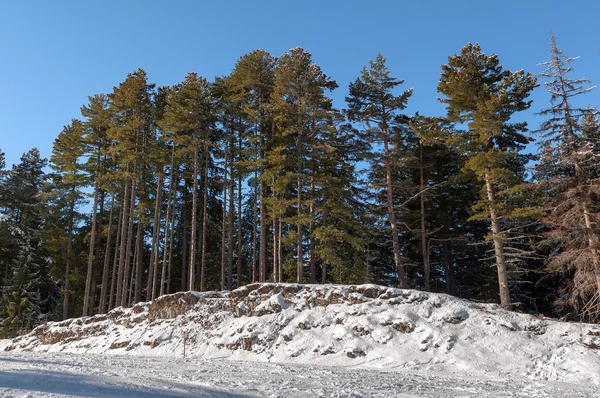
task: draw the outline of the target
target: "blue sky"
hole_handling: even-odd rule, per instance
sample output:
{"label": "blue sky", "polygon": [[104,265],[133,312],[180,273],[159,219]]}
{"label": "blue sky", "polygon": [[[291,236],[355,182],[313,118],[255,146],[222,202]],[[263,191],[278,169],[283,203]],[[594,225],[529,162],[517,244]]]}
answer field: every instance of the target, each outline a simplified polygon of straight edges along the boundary
{"label": "blue sky", "polygon": [[[314,61],[341,86],[332,95],[337,106],[342,108],[349,83],[357,77],[362,66],[379,53],[384,55],[393,74],[406,80],[404,87],[415,89],[407,114],[441,115],[444,107],[437,102],[436,86],[442,64],[468,42],[479,42],[486,53],[497,53],[504,67],[540,73],[538,63],[548,59],[550,30],[554,31],[559,45],[568,56],[582,56],[575,64],[574,77],[586,77],[600,85],[600,3],[596,1],[475,1],[384,1],[290,0],[268,1],[154,1],[150,0],[54,1],[1,0],[0,5],[0,147],[5,153],[9,164],[17,162],[22,153],[35,146],[46,156],[50,155],[54,138],[71,119],[79,116],[79,109],[92,94],[110,91],[131,72],[140,67],[146,70],[150,80],[158,85],[170,85],[182,80],[187,72],[194,71],[208,78],[228,74],[240,56],[257,48],[265,49],[274,55],[280,55],[290,48],[301,46],[312,53]],[[532,97],[535,101],[531,112],[525,116],[535,128],[541,120],[531,113],[547,105],[547,97],[541,88]],[[587,95],[586,104],[599,105],[600,90]]]}

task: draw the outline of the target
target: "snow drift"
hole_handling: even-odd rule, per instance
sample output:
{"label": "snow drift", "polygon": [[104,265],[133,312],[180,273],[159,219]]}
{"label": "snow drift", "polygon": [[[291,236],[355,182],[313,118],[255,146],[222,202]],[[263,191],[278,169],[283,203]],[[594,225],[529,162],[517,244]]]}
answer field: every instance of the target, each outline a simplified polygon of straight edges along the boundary
{"label": "snow drift", "polygon": [[10,340],[0,341],[0,350],[84,353],[107,353],[149,356],[225,358],[267,362],[314,363],[322,365],[371,367],[388,369],[416,367],[475,376],[510,377],[600,384],[600,329],[598,325],[565,323],[507,311],[496,305],[475,303],[446,295],[368,285],[353,286],[280,284],[265,283],[245,286],[230,292],[184,292],[163,296],[151,302],[138,304],[130,308],[117,308],[105,314],[40,325],[29,334]]}

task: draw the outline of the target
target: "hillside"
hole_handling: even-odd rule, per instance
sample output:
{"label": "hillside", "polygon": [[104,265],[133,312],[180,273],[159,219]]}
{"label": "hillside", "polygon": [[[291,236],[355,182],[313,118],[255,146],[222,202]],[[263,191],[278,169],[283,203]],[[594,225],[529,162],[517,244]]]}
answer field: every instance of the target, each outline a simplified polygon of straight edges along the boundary
{"label": "hillside", "polygon": [[506,311],[497,305],[474,303],[446,295],[368,285],[353,286],[277,284],[266,283],[249,285],[230,292],[184,292],[163,296],[149,303],[141,303],[127,309],[118,308],[106,314],[40,325],[29,334],[14,339],[0,341],[0,351],[25,351],[172,357],[223,358],[264,362],[297,363],[391,369],[395,368],[428,370],[471,376],[556,381],[570,383],[586,382],[600,385],[600,327],[596,325],[565,323]]}

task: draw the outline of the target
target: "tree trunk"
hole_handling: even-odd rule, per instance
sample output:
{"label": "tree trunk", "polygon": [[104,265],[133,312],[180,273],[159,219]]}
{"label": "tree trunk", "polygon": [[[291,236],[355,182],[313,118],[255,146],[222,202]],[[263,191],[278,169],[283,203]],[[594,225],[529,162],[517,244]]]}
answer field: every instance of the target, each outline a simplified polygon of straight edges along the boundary
{"label": "tree trunk", "polygon": [[504,244],[499,220],[497,215],[495,205],[496,205],[495,192],[489,172],[488,170],[485,175],[486,189],[488,198],[490,215],[490,219],[494,245],[495,256],[497,268],[501,305],[505,307],[511,304],[508,282],[507,268],[504,250]]}
{"label": "tree trunk", "polygon": [[[75,200],[72,198],[69,204],[68,229],[68,235],[67,248],[66,259],[65,282],[65,288],[63,300],[63,320],[68,318],[70,286],[70,268],[72,247],[73,231],[73,220],[74,214]],[[74,188],[71,190],[71,194],[73,194]]]}
{"label": "tree trunk", "polygon": [[[272,225],[273,233],[273,282],[280,282],[278,278],[279,273],[278,272],[278,249],[279,251],[278,240],[279,235],[278,232],[278,225],[279,225],[278,221],[279,215],[277,214],[275,209],[273,209]],[[263,274],[261,281],[263,283],[266,279],[266,274]],[[275,194],[273,193],[272,199],[275,200]],[[273,188],[275,179],[273,176]],[[276,208],[275,203],[273,203],[273,207]]]}
{"label": "tree trunk", "polygon": [[207,244],[207,229],[208,207],[208,178],[210,161],[209,146],[208,140],[205,143],[205,160],[204,173],[203,196],[203,207],[202,236],[201,249],[202,251],[201,255],[200,276],[200,291],[205,291],[205,276]]}
{"label": "tree trunk", "polygon": [[315,178],[311,177],[310,184],[310,200],[309,209],[310,213],[309,234],[310,243],[309,250],[310,266],[309,264],[310,276],[310,283],[315,285],[316,281],[316,265],[315,244],[315,240],[313,234],[314,228],[315,214],[315,205],[314,207],[315,193],[314,179]]}
{"label": "tree trunk", "polygon": [[182,241],[182,265],[181,282],[181,286],[180,290],[184,291],[188,285],[187,282],[187,275],[190,273],[187,271],[188,263],[187,265],[188,255],[188,226],[189,224],[187,212],[188,207],[186,206],[187,202],[186,198],[184,196],[184,200],[182,212]]}
{"label": "tree trunk", "polygon": [[97,181],[94,190],[94,199],[91,230],[91,234],[89,244],[87,271],[84,299],[82,315],[87,316],[89,311],[92,280],[93,267],[96,237],[97,212],[98,202],[98,197],[99,185]]}
{"label": "tree trunk", "polygon": [[[282,258],[282,228],[281,215],[279,215],[277,219],[277,229],[278,233],[277,246],[277,281],[281,283],[283,281]],[[280,196],[279,201],[279,208],[282,209],[283,207],[282,201],[284,200]]]}
{"label": "tree trunk", "polygon": [[[165,290],[167,294],[171,293],[172,270],[172,263],[173,265],[172,259],[173,247],[174,233],[174,229],[172,226],[169,242],[169,255],[168,259],[167,280]],[[175,218],[174,210],[173,212],[172,219],[171,223],[174,224]]]}
{"label": "tree trunk", "polygon": [[588,243],[592,256],[592,261],[595,279],[597,295],[598,293],[600,296],[600,244],[599,240],[597,236],[593,230],[593,224],[591,218],[590,212],[585,198],[582,202],[582,206],[588,241]]}
{"label": "tree trunk", "polygon": [[121,305],[121,299],[123,291],[125,262],[128,254],[128,249],[126,248],[127,242],[127,236],[126,231],[128,226],[130,202],[131,200],[130,185],[130,181],[125,181],[124,196],[122,213],[121,228],[119,250],[119,255],[118,272],[116,288],[116,296],[115,307]]}
{"label": "tree trunk", "polygon": [[394,259],[399,282],[400,288],[408,288],[408,284],[407,277],[405,273],[404,265],[401,259],[400,252],[398,231],[393,199],[393,188],[391,170],[391,157],[388,140],[387,131],[384,131],[384,159],[386,172],[387,204],[389,216],[389,220],[392,231],[392,239]]}
{"label": "tree trunk", "polygon": [[117,274],[118,262],[120,251],[119,244],[122,234],[122,222],[123,214],[125,211],[125,206],[126,198],[123,199],[123,204],[120,209],[119,213],[117,229],[117,234],[115,240],[115,248],[113,258],[113,265],[111,283],[110,291],[109,295],[109,299],[108,310],[112,309],[115,302],[115,290],[117,287]]}
{"label": "tree trunk", "polygon": [[[252,283],[256,282],[257,270],[257,216],[257,208],[258,210],[257,202],[258,190],[256,185],[255,185],[253,197],[253,212],[252,235],[252,263],[250,279]],[[258,175],[255,171],[255,183],[258,183]]]}
{"label": "tree trunk", "polygon": [[278,236],[279,238],[278,229],[278,218],[274,215],[272,220],[273,236],[273,282],[281,282],[278,278],[279,275],[278,270]]}
{"label": "tree trunk", "polygon": [[259,235],[259,263],[258,278],[259,282],[264,282],[266,279],[266,255],[267,247],[266,224],[266,207],[265,203],[266,191],[266,182],[260,180],[259,205],[259,210],[260,214],[259,227],[260,228]]}
{"label": "tree trunk", "polygon": [[93,265],[92,280],[89,311],[89,315],[94,315],[95,302],[96,298],[97,287],[98,269],[97,262],[101,257],[101,255],[105,253],[101,246],[102,230],[104,215],[105,196],[106,192],[105,190],[101,188],[100,191],[99,210],[99,214],[96,237],[95,251],[96,251],[94,264]]}
{"label": "tree trunk", "polygon": [[423,148],[422,142],[419,146],[420,192],[420,210],[421,232],[421,238],[422,254],[424,269],[424,282],[426,291],[431,291],[430,286],[430,257],[429,248],[427,242],[427,238],[426,221],[425,217],[426,213],[424,192],[425,188],[424,171]]}
{"label": "tree trunk", "polygon": [[[159,296],[163,295],[165,291],[165,282],[168,258],[168,254],[171,250],[169,243],[170,238],[170,234],[173,228],[171,221],[171,216],[174,186],[175,186],[174,181],[177,177],[174,171],[175,166],[174,161],[174,148],[173,146],[169,176],[169,187],[165,220],[165,228],[163,248],[163,254],[161,274],[161,279],[159,292]],[[170,283],[170,272],[168,278],[168,283]]]}
{"label": "tree trunk", "polygon": [[[229,207],[228,230],[228,237],[229,237],[227,246],[228,250],[227,265],[227,291],[232,289],[233,257],[233,233],[235,213],[234,202],[234,185],[233,166],[233,162],[231,162],[230,168],[229,191]],[[231,156],[231,160],[233,160],[233,156]]]}
{"label": "tree trunk", "polygon": [[101,289],[100,295],[99,308],[99,313],[106,313],[106,302],[108,285],[109,275],[110,256],[111,240],[113,220],[115,193],[113,192],[111,196],[111,207],[109,213],[109,223],[107,232],[107,236],[103,266]]}
{"label": "tree trunk", "polygon": [[132,180],[131,195],[129,206],[129,214],[127,234],[127,238],[125,248],[124,276],[123,281],[120,306],[127,306],[129,299],[129,292],[131,292],[129,276],[132,258],[131,257],[131,250],[133,242],[133,234],[135,214],[134,213],[135,209],[136,189],[137,189],[135,180]]}
{"label": "tree trunk", "polygon": [[222,222],[221,245],[221,262],[220,289],[225,291],[225,283],[226,253],[227,231],[227,205],[228,177],[227,178],[228,170],[228,147],[226,141],[225,146],[225,160],[224,169],[223,192],[223,201]]}
{"label": "tree trunk", "polygon": [[303,241],[302,228],[302,180],[301,176],[297,176],[297,218],[298,216],[297,225],[296,237],[297,265],[297,270],[296,283],[302,283],[303,277],[303,249],[302,245]]}
{"label": "tree trunk", "polygon": [[142,283],[143,277],[142,272],[143,252],[144,230],[143,219],[141,216],[137,227],[136,246],[136,250],[137,255],[136,260],[135,289],[134,302],[135,303],[141,302],[142,290]]}
{"label": "tree trunk", "polygon": [[443,263],[445,275],[445,279],[446,293],[454,295],[455,291],[454,286],[454,278],[453,261],[452,257],[451,248],[447,241],[444,241],[442,246],[443,254]]}
{"label": "tree trunk", "polygon": [[[152,266],[153,270],[152,281],[152,299],[156,298],[157,291],[158,277],[159,252],[160,232],[160,225],[162,217],[162,202],[164,179],[162,178],[162,174],[159,174],[158,180],[157,197],[157,202],[155,208],[155,222],[157,223],[155,245],[154,251],[155,253]],[[165,241],[167,233],[166,231],[168,222],[168,213],[165,220]],[[172,172],[170,177],[172,179]],[[156,216],[157,212],[159,216]],[[162,286],[161,288],[158,290],[162,290]]]}
{"label": "tree trunk", "polygon": [[[237,221],[238,221],[237,227],[238,231],[237,235],[237,259],[236,268],[237,266],[236,287],[239,288],[242,284],[242,242],[243,237],[242,232],[242,203],[243,199],[242,194],[242,179],[241,170],[238,170],[238,209],[237,213],[238,215]],[[241,141],[240,143],[240,151],[241,149]]]}
{"label": "tree trunk", "polygon": [[147,283],[146,296],[147,301],[151,300],[155,298],[157,278],[159,250],[160,232],[160,227],[162,204],[163,179],[162,172],[162,167],[158,174],[157,187],[155,197],[155,203],[153,225],[151,244],[151,252]]}
{"label": "tree trunk", "polygon": [[197,202],[198,180],[198,144],[195,144],[194,151],[193,189],[192,204],[192,216],[191,227],[189,271],[188,280],[188,290],[190,291],[194,290],[194,273],[196,262],[196,242],[197,238],[196,234],[197,228]]}

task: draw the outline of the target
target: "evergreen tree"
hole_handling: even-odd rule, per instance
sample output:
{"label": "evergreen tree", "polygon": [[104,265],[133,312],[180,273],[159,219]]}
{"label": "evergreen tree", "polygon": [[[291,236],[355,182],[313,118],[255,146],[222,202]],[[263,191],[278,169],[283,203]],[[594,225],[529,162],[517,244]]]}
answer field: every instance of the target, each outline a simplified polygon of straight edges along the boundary
{"label": "evergreen tree", "polygon": [[[188,269],[188,289],[193,291],[195,284],[197,243],[198,239],[197,233],[198,225],[197,217],[198,205],[199,177],[203,177],[202,187],[203,201],[201,241],[201,263],[198,275],[200,280],[198,286],[202,291],[205,286],[205,274],[208,194],[208,168],[212,161],[211,152],[211,146],[212,126],[214,117],[212,111],[212,98],[208,81],[194,73],[189,73],[183,82],[171,88],[166,95],[164,113],[159,123],[167,138],[173,142],[178,157],[186,156],[191,153],[193,159],[192,182],[191,232]],[[200,151],[202,151],[204,164],[200,166]]]}
{"label": "evergreen tree", "polygon": [[80,120],[73,120],[71,125],[66,126],[56,139],[54,143],[52,155],[50,159],[51,166],[57,174],[53,179],[48,193],[46,197],[46,202],[52,210],[46,217],[45,239],[47,248],[52,246],[54,257],[57,261],[55,265],[64,266],[64,274],[60,276],[65,280],[63,295],[63,319],[68,319],[70,289],[71,269],[73,258],[72,247],[73,249],[74,230],[80,217],[77,213],[77,207],[82,204],[84,195],[82,190],[87,183],[80,161],[84,154],[85,148],[83,139],[84,129]]}
{"label": "evergreen tree", "polygon": [[[254,183],[258,190],[253,196],[254,200],[253,241],[257,235],[255,231],[258,227],[258,249],[253,243],[252,280],[266,281],[267,249],[267,213],[266,202],[268,181],[265,177],[266,156],[272,136],[272,123],[271,110],[269,106],[274,87],[274,70],[277,60],[267,52],[263,50],[256,50],[241,57],[236,64],[230,78],[230,86],[234,96],[234,100],[241,104],[244,117],[248,124],[248,129],[252,133],[250,151],[254,151],[254,169],[249,171],[254,173]],[[256,266],[256,251],[258,251],[258,270]],[[259,218],[258,226],[255,218]]]}
{"label": "evergreen tree", "polygon": [[504,307],[510,304],[510,299],[505,248],[505,236],[502,230],[501,220],[531,215],[528,209],[519,210],[510,207],[506,197],[511,194],[511,189],[523,182],[525,164],[528,158],[518,154],[530,140],[523,133],[527,131],[527,122],[512,122],[511,118],[515,113],[528,109],[532,102],[526,100],[530,93],[536,86],[536,80],[530,73],[505,71],[501,67],[497,55],[487,55],[482,52],[479,44],[469,44],[462,49],[460,54],[449,57],[448,64],[443,66],[438,91],[446,97],[440,100],[447,106],[447,119],[461,126],[465,126],[466,130],[451,130],[459,133],[448,137],[447,141],[469,156],[464,169],[474,173],[483,185],[481,198],[475,208],[478,212],[474,219],[486,219],[490,222],[491,230],[490,238],[494,244],[495,260],[497,268],[501,303]]}
{"label": "evergreen tree", "polygon": [[[305,227],[315,215],[306,211],[306,183],[313,184],[315,168],[311,166],[310,155],[311,149],[318,134],[319,126],[326,119],[332,108],[331,99],[325,96],[325,91],[337,88],[337,83],[325,75],[317,64],[313,63],[310,52],[298,47],[284,54],[279,60],[274,72],[275,84],[271,102],[276,127],[274,140],[276,147],[272,149],[271,166],[279,176],[277,184],[272,187],[274,193],[281,195],[284,203],[273,202],[273,208],[279,205],[279,213],[288,212],[289,221],[294,224],[295,252],[296,283],[303,282]],[[283,203],[296,205],[294,214],[282,207]]]}
{"label": "evergreen tree", "polygon": [[539,112],[546,118],[539,128],[541,139],[541,160],[536,170],[546,207],[549,211],[543,221],[549,228],[545,244],[552,247],[547,263],[548,270],[554,273],[563,273],[567,275],[564,287],[567,299],[557,303],[565,302],[576,310],[580,316],[593,320],[600,319],[600,254],[599,229],[596,221],[599,210],[598,203],[600,187],[597,181],[598,147],[598,127],[595,109],[577,106],[576,98],[593,90],[587,79],[570,78],[571,64],[575,59],[566,57],[557,46],[554,35],[552,35],[550,60],[542,64],[546,68],[541,75],[545,80],[544,84],[550,96],[551,106]]}
{"label": "evergreen tree", "polygon": [[39,321],[40,310],[39,307],[40,302],[39,285],[39,266],[35,261],[35,247],[31,247],[31,242],[25,237],[18,255],[13,261],[12,267],[12,274],[7,281],[2,291],[2,295],[0,315],[2,320],[3,334],[9,336],[22,333],[32,329]]}
{"label": "evergreen tree", "polygon": [[393,146],[394,136],[401,130],[406,118],[398,112],[405,108],[408,100],[412,94],[412,88],[398,95],[394,95],[392,91],[404,81],[391,76],[389,70],[385,64],[386,60],[380,53],[375,60],[370,61],[369,69],[365,65],[355,82],[350,84],[350,94],[346,99],[348,106],[347,114],[350,121],[361,122],[367,127],[364,133],[365,140],[377,150],[379,145],[383,144],[383,154],[373,152],[371,159],[375,167],[379,164],[383,164],[385,169],[385,201],[387,208],[387,217],[391,228],[394,262],[400,287],[407,288],[408,284],[405,267],[401,255],[398,224],[395,205],[394,192],[394,183],[392,174],[393,158]]}

